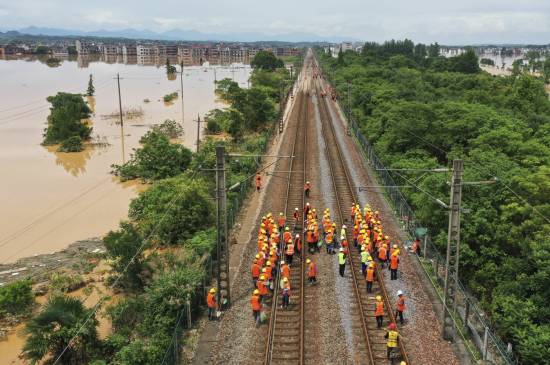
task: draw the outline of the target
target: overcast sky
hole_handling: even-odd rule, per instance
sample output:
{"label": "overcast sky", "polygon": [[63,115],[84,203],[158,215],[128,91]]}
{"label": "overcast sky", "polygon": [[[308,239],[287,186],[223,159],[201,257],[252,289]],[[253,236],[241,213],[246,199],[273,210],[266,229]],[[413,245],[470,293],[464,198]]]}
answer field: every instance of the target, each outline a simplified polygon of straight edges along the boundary
{"label": "overcast sky", "polygon": [[262,34],[308,33],[324,36],[338,35],[361,40],[381,41],[393,38],[409,38],[416,42],[439,42],[445,44],[484,43],[550,43],[550,0],[315,0],[278,0],[274,1],[258,0],[103,0],[0,0],[0,27],[6,29],[17,29],[32,25],[46,27],[86,30],[135,28],[162,31],[173,29],[196,30],[207,33],[234,32],[257,32],[260,39]]}

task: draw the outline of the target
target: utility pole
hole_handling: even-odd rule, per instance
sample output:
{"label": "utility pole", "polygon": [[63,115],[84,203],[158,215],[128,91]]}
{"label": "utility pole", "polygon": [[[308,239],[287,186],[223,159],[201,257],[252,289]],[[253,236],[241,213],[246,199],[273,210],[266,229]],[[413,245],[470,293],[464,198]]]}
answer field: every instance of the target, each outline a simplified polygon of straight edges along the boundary
{"label": "utility pole", "polygon": [[214,83],[217,83],[217,73],[215,65],[213,68],[214,72]]}
{"label": "utility pole", "polygon": [[458,279],[460,245],[460,211],[462,192],[462,179],[464,167],[463,160],[453,160],[453,175],[451,184],[450,203],[447,250],[446,259],[444,288],[443,299],[442,332],[443,338],[448,339],[452,337],[447,331],[447,325],[452,326],[453,320],[452,315],[456,314],[457,301]]}
{"label": "utility pole", "polygon": [[183,74],[184,70],[183,63],[182,61],[181,66],[180,80],[181,88],[181,99],[182,117],[182,125],[183,127],[184,119],[184,105],[183,86]]}
{"label": "utility pole", "polygon": [[216,146],[216,193],[217,207],[216,211],[217,223],[217,276],[218,298],[218,303],[223,304],[222,299],[222,290],[224,293],[224,298],[227,299],[227,307],[231,305],[230,296],[229,258],[227,231],[226,197],[225,174],[225,146]]}
{"label": "utility pole", "polygon": [[125,147],[124,143],[123,114],[121,100],[120,80],[119,73],[117,73],[118,96],[119,102],[120,125],[121,127],[121,140],[122,160],[123,165],[125,162]]}
{"label": "utility pole", "polygon": [[197,117],[197,121],[196,119],[197,125],[197,134],[196,147],[196,151],[198,154],[200,143],[200,123],[202,122],[200,118],[200,116],[198,113]]}
{"label": "utility pole", "polygon": [[119,74],[120,73],[117,73],[117,77],[118,93],[119,104],[120,120],[121,128],[123,125],[123,116],[121,100],[120,80]]}
{"label": "utility pole", "polygon": [[351,82],[349,81],[347,82],[348,90],[348,121],[351,122]]}

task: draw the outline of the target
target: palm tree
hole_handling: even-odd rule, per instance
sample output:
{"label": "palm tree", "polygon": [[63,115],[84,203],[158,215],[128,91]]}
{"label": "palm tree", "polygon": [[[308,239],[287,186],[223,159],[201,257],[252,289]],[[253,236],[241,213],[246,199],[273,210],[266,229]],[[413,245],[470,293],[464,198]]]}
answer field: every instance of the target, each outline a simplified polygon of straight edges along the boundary
{"label": "palm tree", "polygon": [[[79,299],[62,295],[58,295],[51,298],[40,313],[26,324],[25,332],[29,335],[23,349],[24,356],[34,365],[48,355],[49,359],[45,363],[53,363],[60,355],[59,364],[79,364],[87,362],[92,354],[98,347],[99,341],[96,329],[98,322],[92,309],[87,309]],[[67,345],[67,350],[63,352]]]}

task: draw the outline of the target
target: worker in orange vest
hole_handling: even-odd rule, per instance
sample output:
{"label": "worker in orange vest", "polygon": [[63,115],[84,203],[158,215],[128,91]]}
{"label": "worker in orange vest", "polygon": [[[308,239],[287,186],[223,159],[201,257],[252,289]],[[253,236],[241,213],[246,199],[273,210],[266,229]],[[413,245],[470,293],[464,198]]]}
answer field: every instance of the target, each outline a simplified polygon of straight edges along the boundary
{"label": "worker in orange vest", "polygon": [[290,286],[289,279],[287,278],[283,278],[283,285],[281,293],[282,297],[282,308],[284,309],[288,308],[289,304],[290,292]]}
{"label": "worker in orange vest", "polygon": [[387,260],[387,246],[388,245],[384,244],[378,249],[378,258],[382,268],[384,268],[384,264]]}
{"label": "worker in orange vest", "polygon": [[259,277],[261,272],[261,268],[257,261],[255,260],[252,265],[251,270],[253,286],[255,286],[257,281]]}
{"label": "worker in orange vest", "polygon": [[375,276],[375,267],[374,263],[370,263],[366,271],[365,272],[366,283],[367,293],[371,293],[372,292],[372,288]]}
{"label": "worker in orange vest", "polygon": [[268,295],[268,289],[266,285],[265,279],[266,279],[264,275],[262,274],[256,284],[260,294],[262,297]]}
{"label": "worker in orange vest", "polygon": [[396,305],[396,312],[395,316],[397,319],[399,316],[399,319],[402,326],[404,323],[404,319],[403,314],[405,310],[405,298],[402,291],[398,289],[397,295],[398,297]]}
{"label": "worker in orange vest", "polygon": [[311,207],[309,202],[307,202],[305,207],[304,208],[304,216],[308,217],[306,216],[310,213]]}
{"label": "worker in orange vest", "polygon": [[375,313],[377,324],[378,329],[382,328],[383,324],[384,306],[381,296],[376,296]]}
{"label": "worker in orange vest", "polygon": [[256,176],[255,180],[256,184],[256,190],[259,192],[261,188],[262,184],[262,179],[260,173],[257,173]]}
{"label": "worker in orange vest", "polygon": [[281,261],[281,276],[283,277],[290,278],[290,269],[288,265],[287,265],[285,261]]}
{"label": "worker in orange vest", "polygon": [[304,192],[306,197],[309,197],[311,186],[310,182],[308,181],[307,180],[304,186]]}
{"label": "worker in orange vest", "polygon": [[302,242],[301,238],[299,234],[296,234],[294,241],[295,249],[299,256],[301,257],[302,251]]}
{"label": "worker in orange vest", "polygon": [[309,266],[307,267],[308,273],[308,279],[310,284],[312,284],[316,283],[317,268],[316,264],[309,259],[306,259],[306,264]]}
{"label": "worker in orange vest", "polygon": [[285,229],[283,235],[283,242],[287,242],[292,240],[292,233],[290,231],[289,227],[285,227]]}
{"label": "worker in orange vest", "polygon": [[315,240],[314,231],[308,229],[306,233],[306,240],[308,245],[308,249],[310,253],[313,253],[315,249],[314,244],[315,244]]}
{"label": "worker in orange vest", "polygon": [[210,320],[215,320],[216,318],[217,303],[215,295],[216,295],[216,288],[211,288],[207,296],[208,316],[209,321]]}
{"label": "worker in orange vest", "polygon": [[390,277],[391,280],[397,280],[397,274],[399,262],[399,259],[398,252],[394,252],[391,257],[390,260],[390,266],[389,266],[391,274]]}
{"label": "worker in orange vest", "polygon": [[251,299],[251,304],[253,315],[253,317],[257,328],[260,324],[260,313],[262,305],[261,304],[261,297],[260,293],[258,289],[255,289],[253,293]]}
{"label": "worker in orange vest", "polygon": [[285,226],[286,220],[286,218],[282,212],[280,212],[277,221],[278,227],[281,232]]}
{"label": "worker in orange vest", "polygon": [[296,223],[299,219],[299,209],[296,207],[293,213],[293,218],[295,222]]}
{"label": "worker in orange vest", "polygon": [[292,264],[292,263],[294,252],[294,245],[292,241],[289,241],[286,246],[285,256],[285,260],[288,264],[290,267]]}

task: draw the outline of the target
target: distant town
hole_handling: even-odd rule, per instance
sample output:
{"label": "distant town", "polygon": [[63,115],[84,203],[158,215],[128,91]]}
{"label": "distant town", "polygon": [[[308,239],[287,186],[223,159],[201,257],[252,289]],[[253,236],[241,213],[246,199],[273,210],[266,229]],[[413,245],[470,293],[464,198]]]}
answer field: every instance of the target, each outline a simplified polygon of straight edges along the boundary
{"label": "distant town", "polygon": [[[168,58],[170,62],[187,65],[194,65],[206,63],[215,64],[248,63],[261,50],[272,51],[278,58],[295,57],[299,55],[304,44],[296,44],[285,42],[209,42],[137,40],[118,38],[35,36],[22,34],[15,32],[0,33],[0,58],[9,58],[25,56],[42,56],[60,60],[76,57],[80,67],[87,67],[89,62],[100,61],[111,63],[140,64],[144,65],[161,64]],[[550,53],[550,44],[540,46],[476,46],[472,47],[480,59],[487,58],[493,60],[492,67],[504,70],[510,67],[513,61],[527,58],[528,52],[534,52],[544,58]],[[353,51],[361,53],[363,42],[343,42],[335,44],[317,43],[325,48],[325,52],[331,53],[335,58],[339,52]],[[445,46],[441,45],[439,53],[447,58],[465,53],[466,46]],[[10,39],[9,34],[15,34]]]}

